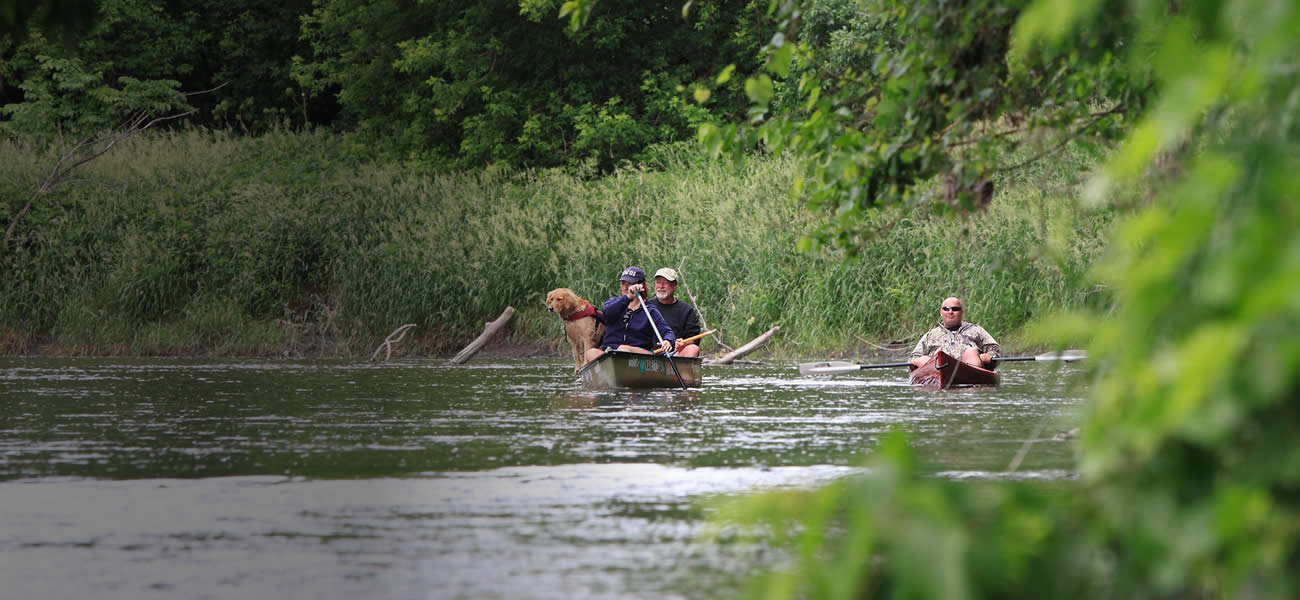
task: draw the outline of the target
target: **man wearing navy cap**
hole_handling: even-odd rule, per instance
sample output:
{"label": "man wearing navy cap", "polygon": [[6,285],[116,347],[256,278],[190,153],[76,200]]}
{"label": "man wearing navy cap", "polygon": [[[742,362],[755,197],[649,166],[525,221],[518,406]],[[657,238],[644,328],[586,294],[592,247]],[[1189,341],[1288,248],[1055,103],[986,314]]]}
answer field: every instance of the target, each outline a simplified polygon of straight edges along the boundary
{"label": "man wearing navy cap", "polygon": [[605,329],[600,348],[589,348],[585,355],[586,362],[590,362],[610,350],[649,354],[657,347],[667,352],[675,346],[676,336],[652,302],[643,305],[638,296],[646,291],[644,270],[631,265],[620,273],[620,295],[608,299],[603,306]]}

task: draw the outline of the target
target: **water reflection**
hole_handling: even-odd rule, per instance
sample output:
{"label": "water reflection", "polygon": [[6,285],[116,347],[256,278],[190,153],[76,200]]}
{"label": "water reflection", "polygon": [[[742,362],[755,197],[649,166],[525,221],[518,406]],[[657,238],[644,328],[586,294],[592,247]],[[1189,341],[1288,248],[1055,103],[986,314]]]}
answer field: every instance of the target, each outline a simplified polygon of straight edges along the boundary
{"label": "water reflection", "polygon": [[583,390],[564,361],[493,361],[454,367],[444,363],[234,362],[10,359],[0,369],[0,577],[22,597],[247,597],[538,598],[580,596],[633,598],[714,597],[759,562],[752,549],[694,544],[704,516],[695,501],[713,494],[738,494],[760,488],[813,485],[855,473],[880,436],[898,426],[910,431],[919,455],[935,475],[954,479],[1068,481],[1072,475],[1072,442],[1052,440],[1054,432],[1071,427],[1082,392],[1070,383],[1076,371],[1031,364],[1006,364],[1001,388],[937,391],[910,388],[904,374],[870,370],[850,376],[800,377],[792,365],[706,367],[702,386],[688,390]]}
{"label": "water reflection", "polygon": [[556,409],[596,409],[608,411],[616,411],[646,407],[658,407],[665,410],[688,410],[698,407],[705,393],[698,388],[686,390],[672,388],[664,389],[621,389],[589,390],[583,389],[557,392],[551,397],[550,406]]}

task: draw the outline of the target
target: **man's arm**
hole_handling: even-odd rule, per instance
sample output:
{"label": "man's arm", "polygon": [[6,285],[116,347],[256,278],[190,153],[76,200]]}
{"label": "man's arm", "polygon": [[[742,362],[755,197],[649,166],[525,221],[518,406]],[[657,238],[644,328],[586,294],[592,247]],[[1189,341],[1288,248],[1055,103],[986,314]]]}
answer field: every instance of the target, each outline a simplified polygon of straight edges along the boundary
{"label": "man's arm", "polygon": [[1001,356],[1000,346],[996,340],[983,328],[979,326],[980,340],[980,350],[981,354],[986,354],[993,358],[997,358]]}
{"label": "man's arm", "polygon": [[977,346],[980,353],[980,360],[986,365],[990,364],[994,359],[1000,357],[1000,346],[994,338],[984,329],[980,326],[976,325],[974,328],[976,334]]}
{"label": "man's arm", "polygon": [[680,301],[672,306],[682,306],[677,313],[680,317],[679,322],[680,326],[677,332],[678,338],[675,349],[676,352],[681,352],[690,346],[694,345],[698,351],[698,340],[688,342],[684,340],[699,334],[701,330],[697,312],[694,307],[684,302]]}
{"label": "man's arm", "polygon": [[919,367],[929,361],[930,357],[927,351],[927,340],[930,336],[930,332],[926,332],[920,339],[912,351],[911,355],[910,362],[914,367]]}
{"label": "man's arm", "polygon": [[602,311],[607,317],[616,319],[621,317],[630,303],[630,299],[622,295],[612,297],[605,301]]}
{"label": "man's arm", "polygon": [[678,332],[680,338],[685,338],[692,337],[699,334],[702,330],[697,311],[693,306],[687,304],[688,309],[686,313],[685,321],[682,332]]}

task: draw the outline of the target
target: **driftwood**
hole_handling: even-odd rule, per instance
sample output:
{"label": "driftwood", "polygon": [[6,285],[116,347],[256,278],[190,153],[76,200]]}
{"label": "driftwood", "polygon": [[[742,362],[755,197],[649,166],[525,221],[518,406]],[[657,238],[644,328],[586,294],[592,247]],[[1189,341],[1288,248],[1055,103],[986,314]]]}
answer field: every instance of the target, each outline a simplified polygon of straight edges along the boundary
{"label": "driftwood", "polygon": [[485,324],[484,332],[450,360],[450,364],[462,364],[472,357],[507,325],[515,313],[515,309],[508,306],[496,320]]}
{"label": "driftwood", "polygon": [[710,364],[730,364],[737,359],[742,357],[764,345],[779,329],[779,326],[772,328],[763,334],[736,350],[727,354]]}
{"label": "driftwood", "polygon": [[707,366],[722,364],[735,365],[764,365],[769,363],[762,361],[739,359],[734,359],[727,363],[720,363],[710,359],[704,359],[701,364]]}
{"label": "driftwood", "polygon": [[[388,360],[391,356],[392,345],[402,340],[408,331],[414,328],[416,324],[405,324],[391,333],[386,339],[375,351],[372,355],[369,360],[373,362],[380,351],[384,349],[386,353],[385,360]],[[333,315],[330,314],[331,321]]]}

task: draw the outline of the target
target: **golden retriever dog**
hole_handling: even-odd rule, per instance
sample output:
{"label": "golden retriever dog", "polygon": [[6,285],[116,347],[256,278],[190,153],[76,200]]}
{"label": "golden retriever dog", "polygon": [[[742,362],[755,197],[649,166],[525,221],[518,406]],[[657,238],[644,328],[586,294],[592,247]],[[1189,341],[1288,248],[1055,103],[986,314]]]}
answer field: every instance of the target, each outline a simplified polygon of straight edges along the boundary
{"label": "golden retriever dog", "polygon": [[555,313],[561,317],[565,334],[570,343],[575,364],[575,374],[584,363],[584,355],[588,348],[599,347],[604,331],[604,323],[597,318],[596,309],[592,303],[578,296],[570,288],[558,288],[548,292],[545,302],[548,311]]}

